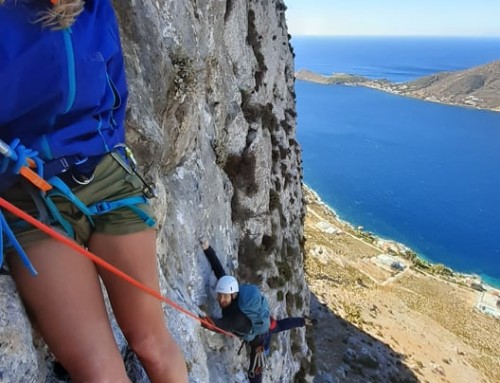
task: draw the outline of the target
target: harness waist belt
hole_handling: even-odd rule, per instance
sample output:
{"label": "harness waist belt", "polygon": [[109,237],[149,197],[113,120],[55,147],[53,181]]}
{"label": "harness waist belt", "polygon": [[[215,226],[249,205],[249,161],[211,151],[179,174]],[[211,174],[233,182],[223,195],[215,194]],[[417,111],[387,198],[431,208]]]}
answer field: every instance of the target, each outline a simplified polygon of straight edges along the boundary
{"label": "harness waist belt", "polygon": [[84,157],[77,155],[71,155],[52,160],[44,164],[44,178],[49,179],[54,176],[56,176],[66,172],[69,168],[74,168],[80,173],[89,177],[93,172],[95,168],[103,156]]}

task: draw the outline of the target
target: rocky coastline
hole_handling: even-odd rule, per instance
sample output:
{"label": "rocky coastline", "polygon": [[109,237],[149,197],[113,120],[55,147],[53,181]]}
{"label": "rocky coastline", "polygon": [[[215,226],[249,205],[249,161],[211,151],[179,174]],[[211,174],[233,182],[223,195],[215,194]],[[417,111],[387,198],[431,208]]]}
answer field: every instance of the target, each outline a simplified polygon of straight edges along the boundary
{"label": "rocky coastline", "polygon": [[[404,244],[381,238],[344,220],[311,189],[303,184],[306,207],[305,229],[305,267],[306,277],[311,293],[311,315],[315,324],[312,329],[315,349],[316,383],[414,382],[493,383],[500,381],[500,290],[489,285],[476,275],[457,272],[444,265],[428,262]],[[326,76],[302,70],[296,73],[296,79],[327,85],[363,86],[403,96],[463,107],[500,111],[500,60],[483,66],[459,72],[440,73],[410,82],[399,84],[340,73]]]}
{"label": "rocky coastline", "polygon": [[[402,96],[418,98],[427,101],[486,110],[500,112],[500,60],[462,71],[438,73],[405,83],[394,83],[384,79],[377,80],[355,75],[343,73],[336,73],[326,76],[303,69],[295,72],[295,79],[328,85],[362,86]],[[450,279],[455,283],[466,284],[472,286],[479,291],[489,290],[500,286],[491,286],[481,280],[480,276],[473,274],[459,273],[441,264],[434,264],[419,256],[412,250],[404,245],[397,242],[376,237],[373,233],[365,232],[362,227],[355,228],[347,222],[342,222],[360,237],[368,240],[376,244],[389,249],[391,253],[400,255],[410,260],[416,267]],[[310,193],[314,194],[317,200],[321,201],[320,197],[312,189],[308,189]],[[325,207],[330,208],[325,203]],[[332,209],[333,214],[337,214]]]}
{"label": "rocky coastline", "polygon": [[409,247],[399,242],[389,239],[382,238],[371,232],[365,230],[363,226],[355,226],[349,222],[341,219],[335,210],[323,201],[319,195],[309,186],[304,185],[306,194],[312,196],[316,203],[323,207],[325,210],[329,210],[341,226],[336,232],[339,233],[343,232],[348,235],[350,235],[372,244],[378,249],[396,257],[400,257],[406,260],[416,269],[439,277],[446,281],[469,287],[481,292],[486,291],[497,291],[500,297],[500,286],[492,285],[485,282],[478,274],[458,272],[447,266],[440,263],[431,262],[422,257]]}
{"label": "rocky coastline", "polygon": [[492,306],[500,299],[500,291],[485,284],[477,276],[458,273],[443,265],[428,263],[403,244],[378,237],[339,218],[336,212],[323,202],[313,190],[304,185],[304,193],[307,209],[305,223],[305,264],[306,278],[312,294],[311,303],[317,374],[314,382],[336,382],[359,383],[368,381],[377,382],[448,382],[459,383],[500,381],[500,317],[500,307],[492,307],[490,313],[480,307],[489,301]]}
{"label": "rocky coastline", "polygon": [[396,83],[383,79],[378,80],[350,74],[337,73],[327,76],[302,69],[295,73],[295,79],[329,85],[362,86],[397,95],[416,98],[428,101],[457,106],[500,112],[500,61],[496,61],[487,64],[462,71],[450,72],[442,72],[404,83]]}

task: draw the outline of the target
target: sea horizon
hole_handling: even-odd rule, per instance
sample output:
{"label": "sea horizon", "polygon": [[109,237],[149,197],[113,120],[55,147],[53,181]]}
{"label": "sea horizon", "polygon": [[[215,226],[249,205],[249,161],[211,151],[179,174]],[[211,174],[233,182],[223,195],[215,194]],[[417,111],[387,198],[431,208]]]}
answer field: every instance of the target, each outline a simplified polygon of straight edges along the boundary
{"label": "sea horizon", "polygon": [[[303,149],[304,183],[318,194],[323,202],[343,220],[355,227],[361,226],[378,237],[400,243],[410,248],[426,261],[443,264],[458,273],[477,275],[488,285],[500,288],[500,269],[497,265],[500,254],[500,245],[496,239],[500,232],[495,216],[500,215],[500,202],[493,191],[500,190],[500,180],[491,164],[500,162],[494,151],[500,136],[500,117],[498,113],[430,103],[369,89],[337,86],[328,86],[297,81],[298,137]],[[367,66],[355,59],[366,57],[365,52],[352,52],[353,47],[340,43],[332,51],[350,50],[350,64],[345,56],[341,64],[355,71],[369,69],[373,77],[391,73],[398,78],[432,74],[432,68],[449,66],[440,54],[436,55],[431,50],[426,57],[437,57],[437,62],[426,62],[418,53],[415,61],[407,60],[412,54],[404,54],[406,47],[389,45],[403,55],[394,57],[395,63],[403,58],[408,65],[399,68],[393,61],[378,60],[388,56],[374,46],[372,62],[385,63],[385,66]],[[313,52],[306,58],[328,70],[338,65],[335,55],[329,58]],[[482,60],[489,57],[493,60],[500,58],[500,37],[480,55]],[[318,46],[307,44],[296,50],[298,62],[306,62],[301,56],[302,47],[307,53]],[[455,57],[465,56],[468,63],[471,54],[466,48],[464,52],[455,52]],[[409,159],[418,164],[417,169],[412,170],[411,163],[404,158],[407,154],[414,157]],[[429,50],[429,46],[419,46],[415,51]],[[467,68],[463,62],[454,62],[454,66]],[[439,146],[439,142],[447,142],[451,149]],[[429,154],[419,155],[419,146]],[[471,50],[477,49],[476,43],[470,45]],[[321,168],[329,163],[333,168]]]}
{"label": "sea horizon", "polygon": [[481,65],[500,59],[500,37],[486,37],[409,36],[329,36],[297,35],[291,37],[291,42],[295,55],[295,70],[306,69],[320,74],[327,75],[334,73],[347,73],[375,79],[385,79],[395,82],[407,82],[428,75],[440,72],[462,70]]}

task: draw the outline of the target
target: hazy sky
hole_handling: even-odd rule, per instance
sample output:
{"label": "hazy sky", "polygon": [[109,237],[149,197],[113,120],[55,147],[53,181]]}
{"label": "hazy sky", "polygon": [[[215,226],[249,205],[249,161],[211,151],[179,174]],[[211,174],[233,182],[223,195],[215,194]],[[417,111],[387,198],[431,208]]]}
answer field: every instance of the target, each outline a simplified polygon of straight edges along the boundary
{"label": "hazy sky", "polygon": [[288,8],[286,15],[289,32],[293,35],[391,35],[434,36],[483,36],[500,37],[500,0],[284,0]]}

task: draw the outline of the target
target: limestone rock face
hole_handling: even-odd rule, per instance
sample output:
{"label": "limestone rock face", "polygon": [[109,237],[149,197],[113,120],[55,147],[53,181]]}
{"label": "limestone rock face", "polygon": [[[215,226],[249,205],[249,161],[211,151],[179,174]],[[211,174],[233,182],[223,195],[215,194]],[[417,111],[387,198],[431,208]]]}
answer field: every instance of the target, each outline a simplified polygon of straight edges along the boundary
{"label": "limestone rock face", "polygon": [[[309,295],[303,273],[303,230],[304,208],[301,184],[302,174],[300,149],[295,134],[296,123],[293,58],[286,26],[284,0],[204,0],[190,1],[168,0],[115,0],[114,4],[120,24],[130,90],[127,118],[128,140],[138,159],[145,178],[154,182],[159,196],[152,201],[158,220],[158,254],[163,294],[196,314],[202,307],[208,314],[218,314],[214,293],[215,278],[198,242],[199,236],[207,236],[228,272],[246,282],[258,284],[269,298],[272,314],[278,317],[301,316],[309,311]],[[43,343],[32,330],[10,276],[0,276],[0,382],[64,382],[67,378],[54,372],[52,360]],[[197,321],[165,305],[166,322],[186,355],[191,382],[246,382],[247,356],[245,351],[237,355],[240,341],[202,329]],[[310,352],[305,341],[305,330],[301,329],[279,334],[274,338],[269,369],[264,377],[266,382],[290,382],[309,373]],[[127,362],[131,379],[135,382],[148,381],[135,357],[127,348],[123,336],[113,321],[117,340]]]}

